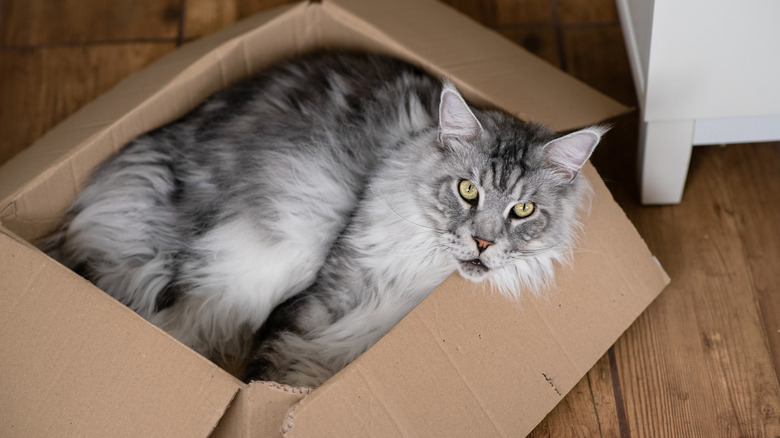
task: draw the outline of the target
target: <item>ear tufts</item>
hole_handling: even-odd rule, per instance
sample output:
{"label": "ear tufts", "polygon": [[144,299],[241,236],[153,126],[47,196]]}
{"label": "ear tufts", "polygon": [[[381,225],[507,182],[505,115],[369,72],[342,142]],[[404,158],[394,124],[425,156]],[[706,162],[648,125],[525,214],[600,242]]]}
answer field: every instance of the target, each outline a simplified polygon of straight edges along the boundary
{"label": "ear tufts", "polygon": [[454,85],[448,80],[444,80],[442,89],[439,108],[439,140],[447,147],[452,148],[454,140],[468,140],[476,138],[482,133],[482,126]]}
{"label": "ear tufts", "polygon": [[583,129],[563,136],[546,144],[543,149],[548,160],[563,174],[570,180],[575,179],[581,168],[590,157],[601,138],[612,127],[604,125],[595,125]]}

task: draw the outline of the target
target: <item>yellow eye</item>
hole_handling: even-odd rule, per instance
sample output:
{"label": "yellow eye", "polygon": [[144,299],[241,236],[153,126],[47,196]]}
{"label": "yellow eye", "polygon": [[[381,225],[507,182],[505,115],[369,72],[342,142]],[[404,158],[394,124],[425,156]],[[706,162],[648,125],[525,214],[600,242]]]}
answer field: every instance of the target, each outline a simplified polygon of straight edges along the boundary
{"label": "yellow eye", "polygon": [[522,203],[516,204],[513,208],[513,212],[517,217],[522,218],[527,217],[533,213],[535,207],[534,203],[530,202]]}
{"label": "yellow eye", "polygon": [[478,191],[475,185],[473,185],[470,181],[466,180],[462,180],[459,184],[459,192],[462,198],[468,201],[475,201],[478,196]]}

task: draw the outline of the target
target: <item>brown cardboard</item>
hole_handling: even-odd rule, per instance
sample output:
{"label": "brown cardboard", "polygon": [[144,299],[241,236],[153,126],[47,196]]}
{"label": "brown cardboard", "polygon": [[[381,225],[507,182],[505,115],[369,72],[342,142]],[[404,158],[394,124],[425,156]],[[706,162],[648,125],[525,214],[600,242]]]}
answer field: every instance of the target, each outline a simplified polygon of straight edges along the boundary
{"label": "brown cardboard", "polygon": [[[0,416],[0,436],[205,436],[215,427],[227,405],[242,384],[205,359],[196,355],[180,344],[172,343],[169,337],[80,277],[6,234],[0,234]],[[191,382],[198,382],[198,391],[191,391]]]}
{"label": "brown cardboard", "polygon": [[529,297],[515,304],[453,275],[372,349],[314,392],[267,383],[244,384],[180,344],[86,282],[31,247],[28,242],[46,233],[74,196],[93,167],[133,137],[177,118],[211,93],[265,65],[302,52],[323,47],[360,48],[394,54],[452,78],[470,100],[500,107],[522,118],[544,122],[558,129],[571,129],[618,115],[626,109],[440,3],[424,0],[372,1],[358,0],[326,0],[321,3],[304,3],[270,11],[187,45],[126,80],[66,120],[0,169],[0,389],[0,435],[207,436],[221,417],[212,437],[286,436],[525,436],[563,397],[665,286],[668,280],[590,165],[584,170],[594,187],[593,203],[571,266],[558,269],[557,286],[542,299]]}
{"label": "brown cardboard", "polygon": [[[334,379],[302,401],[292,413],[293,423],[285,437],[325,436],[525,436],[574,386],[622,333],[618,328],[630,325],[666,284],[667,278],[654,269],[623,271],[622,267],[653,263],[650,255],[603,185],[598,183],[590,216],[584,222],[586,234],[572,263],[572,268],[560,270],[555,287],[544,299],[527,298],[519,304],[483,291],[457,276],[451,277],[387,336]],[[340,413],[349,411],[352,421],[345,424]],[[591,166],[585,170],[590,178],[598,178]],[[612,293],[599,293],[601,288]]]}
{"label": "brown cardboard", "polygon": [[289,413],[291,408],[312,391],[310,388],[296,388],[277,384],[273,382],[252,382],[240,392],[231,404],[230,408],[212,433],[212,437],[241,437],[245,436],[268,437],[280,436],[282,426],[291,420]]}

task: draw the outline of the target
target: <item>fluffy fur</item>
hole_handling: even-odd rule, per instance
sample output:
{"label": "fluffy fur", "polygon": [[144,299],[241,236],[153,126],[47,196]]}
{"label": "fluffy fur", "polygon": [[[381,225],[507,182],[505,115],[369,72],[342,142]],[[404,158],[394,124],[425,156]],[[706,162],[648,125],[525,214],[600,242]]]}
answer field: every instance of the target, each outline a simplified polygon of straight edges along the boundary
{"label": "fluffy fur", "polygon": [[[213,359],[252,356],[245,379],[268,379],[296,385],[318,385],[374,343],[455,269],[472,281],[489,280],[501,291],[517,299],[523,290],[537,291],[552,278],[553,266],[569,254],[587,184],[578,173],[606,129],[596,126],[562,136],[538,125],[521,122],[502,112],[468,106],[452,84],[439,81],[409,64],[373,55],[325,53],[283,63],[214,96],[185,118],[135,140],[99,168],[72,206],[60,227],[40,245],[53,256],[192,348]],[[471,181],[480,195],[468,201],[457,191],[462,180]],[[522,218],[512,214],[517,203],[534,203],[534,213]]]}

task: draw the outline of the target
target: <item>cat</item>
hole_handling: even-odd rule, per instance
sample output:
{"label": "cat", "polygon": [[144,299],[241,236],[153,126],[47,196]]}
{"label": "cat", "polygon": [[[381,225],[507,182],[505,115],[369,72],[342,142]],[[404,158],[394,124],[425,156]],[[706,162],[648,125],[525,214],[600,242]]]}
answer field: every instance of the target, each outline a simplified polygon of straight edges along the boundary
{"label": "cat", "polygon": [[298,386],[317,386],[376,341],[454,270],[473,282],[488,279],[499,290],[517,299],[523,289],[538,290],[553,277],[553,265],[570,253],[588,183],[578,172],[608,128],[598,125],[563,135],[537,124],[522,122],[503,112],[469,106],[451,82],[437,78],[408,63],[390,57],[361,53],[319,52],[283,62],[215,94],[182,119],[138,137],[97,168],[54,232],[39,244],[43,250],[185,344],[218,363],[231,358],[251,358],[244,379],[267,379]]}
{"label": "cat", "polygon": [[244,380],[271,380],[296,386],[319,386],[382,337],[451,273],[458,270],[463,277],[478,282],[488,278],[498,289],[517,299],[523,287],[536,292],[553,276],[553,264],[568,255],[577,225],[577,211],[589,186],[577,174],[607,129],[599,125],[560,137],[540,125],[521,122],[504,113],[469,107],[451,83],[431,84],[441,94],[437,105],[410,109],[417,123],[400,145],[392,149],[372,174],[346,229],[338,237],[314,284],[275,309],[256,337]]}

